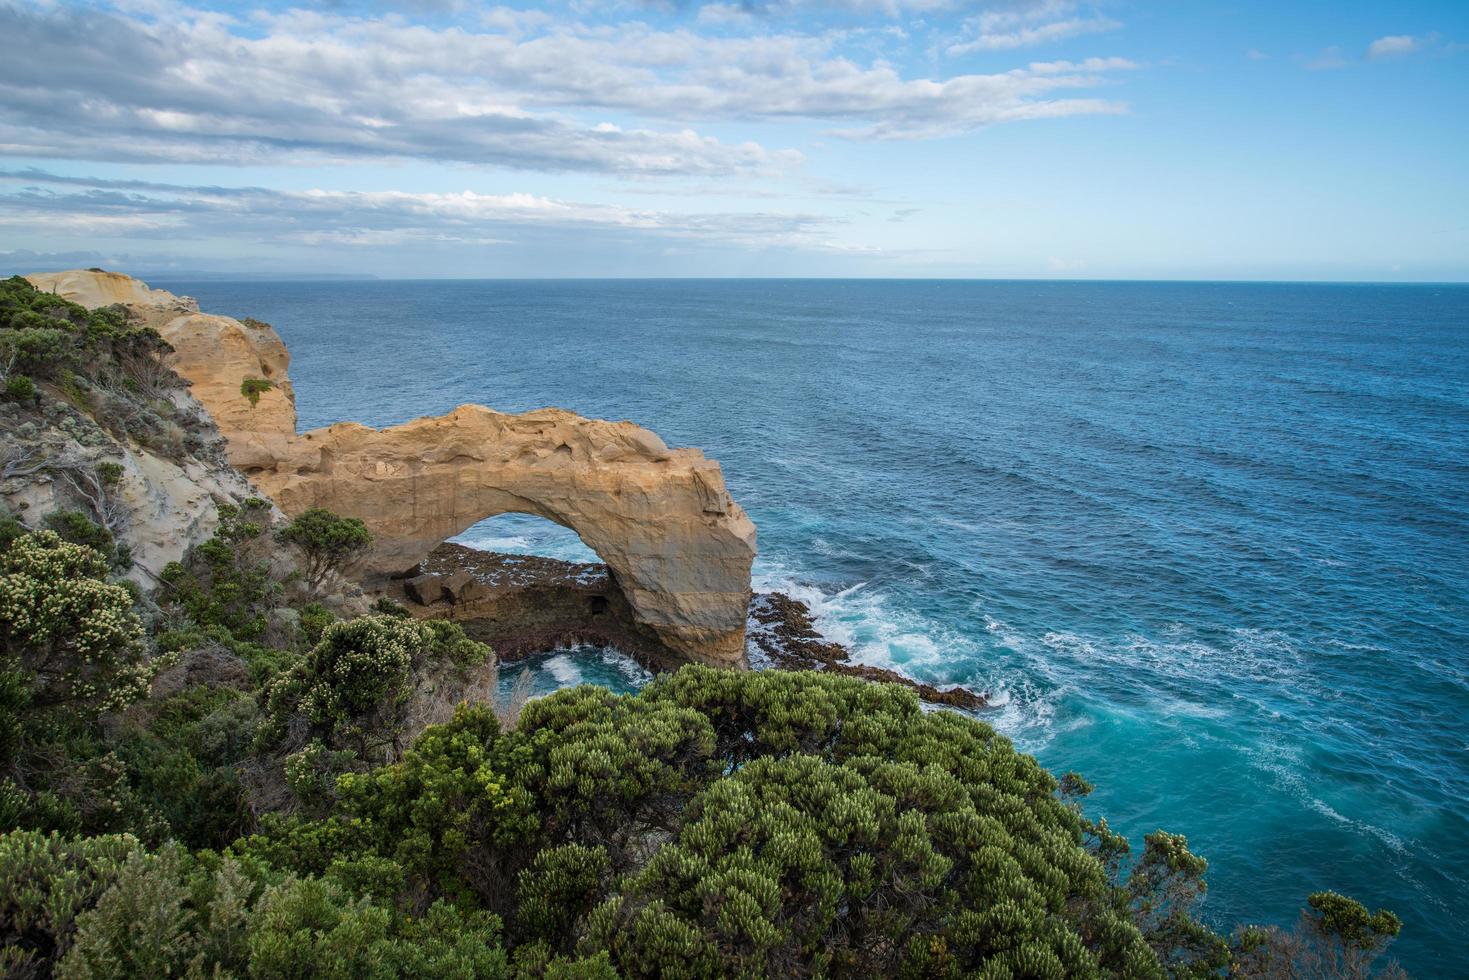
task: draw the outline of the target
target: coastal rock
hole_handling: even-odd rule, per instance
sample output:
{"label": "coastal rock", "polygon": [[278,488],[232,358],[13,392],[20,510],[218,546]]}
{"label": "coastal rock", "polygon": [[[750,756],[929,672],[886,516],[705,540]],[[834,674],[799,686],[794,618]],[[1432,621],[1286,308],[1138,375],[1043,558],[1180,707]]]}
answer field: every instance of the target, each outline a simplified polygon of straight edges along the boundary
{"label": "coastal rock", "polygon": [[447,618],[461,625],[467,634],[492,646],[501,660],[512,661],[524,656],[577,645],[613,647],[650,666],[677,666],[683,657],[670,657],[669,650],[655,632],[637,621],[627,600],[603,564],[568,562],[536,555],[515,555],[480,551],[448,542],[435,549],[424,561],[425,579],[468,581],[456,591],[453,603],[424,604],[415,600],[412,578],[401,583],[402,597],[395,591],[399,584],[389,580],[382,587],[386,596],[405,599],[406,608],[416,617]]}
{"label": "coastal rock", "polygon": [[[54,511],[73,511],[107,527],[119,542],[127,546],[132,562],[126,576],[150,588],[164,568],[213,535],[218,523],[218,506],[257,496],[257,492],[227,460],[222,439],[205,409],[177,378],[160,379],[160,391],[178,410],[164,427],[142,441],[105,427],[97,421],[115,410],[106,392],[84,391],[82,407],[53,399],[29,410],[8,402],[0,416],[0,506],[33,527]],[[190,315],[193,301],[150,288],[126,276],[82,271],[28,277],[39,287],[90,306],[145,303],[150,324]]]}
{"label": "coastal rock", "polygon": [[[168,364],[190,383],[191,392],[207,409],[227,441],[229,461],[244,472],[268,466],[285,451],[296,429],[295,395],[287,374],[290,354],[276,332],[266,324],[206,314],[194,313],[166,319],[154,325],[174,349]],[[254,383],[251,395],[244,388],[246,381]]]}
{"label": "coastal rock", "polygon": [[430,606],[443,598],[444,594],[443,582],[440,576],[435,574],[423,574],[404,581],[404,589],[407,597],[414,602],[424,606]]}
{"label": "coastal rock", "polygon": [[[289,351],[271,326],[257,321],[200,313],[195,300],[153,288],[124,274],[89,270],[73,270],[25,276],[34,286],[91,309],[121,303],[158,332],[174,349],[167,362],[190,386],[190,394],[205,406],[214,423],[226,437],[229,462],[243,471],[269,465],[283,453],[296,428],[295,396],[288,375]],[[255,382],[253,395],[245,393],[245,381]]]}
{"label": "coastal rock", "polygon": [[553,408],[512,416],[468,404],[442,417],[418,419],[383,431],[347,422],[294,437],[270,467],[246,468],[246,474],[290,515],[317,506],[364,520],[375,535],[374,548],[362,567],[381,578],[415,565],[441,543],[487,517],[510,512],[533,514],[572,529],[607,565],[638,619],[679,655],[702,662],[732,665],[743,657],[745,614],[755,542],[755,526],[726,492],[719,466],[694,449],[668,450],[656,436],[628,422],[595,421]]}
{"label": "coastal rock", "polygon": [[473,597],[475,581],[469,572],[461,569],[447,576],[443,581],[443,590],[451,603],[460,604]]}
{"label": "coastal rock", "polygon": [[[185,300],[117,274],[76,270],[27,278],[82,305],[128,304],[176,348],[169,364],[188,381],[228,442],[229,460],[289,515],[317,506],[364,520],[374,534],[374,547],[361,566],[371,578],[382,580],[420,563],[436,546],[485,518],[511,512],[534,514],[570,528],[606,563],[635,620],[677,657],[726,666],[742,662],[756,528],[726,490],[719,464],[694,449],[670,449],[656,435],[631,423],[588,419],[556,408],[509,416],[475,404],[382,430],[347,422],[297,435],[293,391],[287,376],[288,352],[269,326],[199,313]],[[241,390],[250,379],[265,383],[254,404]]]}
{"label": "coastal rock", "polygon": [[237,471],[220,461],[197,457],[171,458],[133,444],[77,438],[60,426],[42,431],[0,433],[0,503],[29,521],[60,510],[78,511],[101,523],[102,515],[95,512],[97,474],[102,463],[121,466],[116,484],[106,492],[109,521],[117,538],[128,546],[133,562],[127,576],[149,588],[168,563],[182,559],[190,548],[211,538],[218,524],[217,510],[220,503],[237,503],[257,494]]}
{"label": "coastal rock", "polygon": [[823,670],[873,681],[903,685],[913,689],[923,701],[936,705],[973,711],[988,707],[988,701],[981,695],[959,685],[943,689],[911,679],[894,671],[869,665],[850,663],[850,650],[841,644],[826,639],[816,627],[808,604],[783,593],[773,592],[755,595],[750,607],[750,616],[756,627],[750,631],[750,641],[771,667],[793,670]]}

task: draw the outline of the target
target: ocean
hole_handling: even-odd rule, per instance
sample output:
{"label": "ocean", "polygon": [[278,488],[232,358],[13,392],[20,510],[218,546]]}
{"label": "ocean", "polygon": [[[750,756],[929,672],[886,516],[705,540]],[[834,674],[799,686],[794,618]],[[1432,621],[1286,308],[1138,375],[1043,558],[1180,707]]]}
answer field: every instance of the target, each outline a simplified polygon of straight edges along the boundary
{"label": "ocean", "polygon": [[[867,662],[990,693],[988,721],[1057,773],[1075,769],[1098,787],[1087,804],[1135,842],[1158,827],[1181,833],[1210,863],[1204,917],[1218,928],[1248,922],[1291,924],[1309,892],[1330,888],[1397,912],[1405,924],[1394,954],[1420,976],[1469,975],[1462,951],[1469,897],[1469,286],[1284,284],[770,280],[229,282],[153,282],[198,298],[204,310],[270,321],[289,345],[302,429],[350,419],[382,427],[475,401],[509,413],[553,405],[594,417],[637,420],[674,445],[697,446],[722,463],[729,488],[760,528],[755,587],[783,589],[813,604],[821,627]],[[611,652],[578,649],[531,660],[538,691],[588,680],[627,690],[646,682],[647,672]],[[537,519],[506,515],[470,529],[459,541],[491,549],[588,558],[574,534]]]}

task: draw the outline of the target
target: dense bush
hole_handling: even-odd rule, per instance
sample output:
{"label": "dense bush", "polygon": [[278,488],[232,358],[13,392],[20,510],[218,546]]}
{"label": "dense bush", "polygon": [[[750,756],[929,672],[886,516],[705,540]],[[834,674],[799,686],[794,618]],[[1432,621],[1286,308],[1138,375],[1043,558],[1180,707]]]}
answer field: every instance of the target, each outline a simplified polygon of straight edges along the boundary
{"label": "dense bush", "polygon": [[108,582],[108,561],[89,547],[0,523],[0,765],[0,969],[12,976],[644,977],[787,976],[1038,977],[1365,976],[1402,924],[1334,893],[1315,893],[1297,930],[1246,929],[1227,941],[1194,918],[1206,866],[1181,837],[1157,831],[1134,859],[1124,839],[1083,813],[1080,777],[1055,778],[984,723],[947,711],[925,712],[909,689],[834,675],[683,668],[628,696],[585,685],[528,703],[512,726],[484,702],[459,705],[474,675],[492,676],[493,652],[446,621],[418,621],[393,608],[341,622],[319,604],[290,609],[269,562],[266,505],[225,508],[217,535],[169,573],[151,636],[133,609],[134,593]]}
{"label": "dense bush", "polygon": [[263,694],[268,719],[259,739],[262,747],[297,749],[307,738],[361,760],[378,761],[400,757],[412,724],[412,697],[450,672],[458,672],[491,661],[494,653],[486,646],[468,639],[458,625],[441,620],[422,622],[397,616],[376,614],[326,626],[318,643],[288,671],[272,681]]}
{"label": "dense bush", "polygon": [[7,976],[46,975],[57,960],[70,947],[78,917],[95,904],[117,879],[127,857],[141,849],[138,840],[128,836],[101,836],[75,840],[64,839],[55,834],[20,831],[0,835],[0,952],[0,972]]}
{"label": "dense bush", "polygon": [[311,508],[292,520],[277,536],[279,540],[298,549],[304,557],[307,579],[314,586],[319,588],[329,573],[343,570],[364,553],[371,544],[371,534],[360,519],[341,517],[323,508]]}
{"label": "dense bush", "polygon": [[226,504],[219,507],[219,525],[213,537],[194,550],[187,562],[171,563],[162,570],[163,589],[159,601],[196,626],[224,628],[234,640],[246,641],[258,639],[268,628],[268,614],[278,601],[283,587],[272,575],[263,537],[270,514],[270,505],[261,499],[250,499],[239,505]]}
{"label": "dense bush", "polygon": [[150,672],[144,654],[142,626],[133,612],[133,592],[107,581],[108,563],[99,551],[62,540],[54,531],[43,531],[16,539],[0,556],[0,638],[9,670],[21,671],[28,679],[27,711],[41,718],[60,708],[73,718],[91,720],[103,711],[118,710],[145,693]]}

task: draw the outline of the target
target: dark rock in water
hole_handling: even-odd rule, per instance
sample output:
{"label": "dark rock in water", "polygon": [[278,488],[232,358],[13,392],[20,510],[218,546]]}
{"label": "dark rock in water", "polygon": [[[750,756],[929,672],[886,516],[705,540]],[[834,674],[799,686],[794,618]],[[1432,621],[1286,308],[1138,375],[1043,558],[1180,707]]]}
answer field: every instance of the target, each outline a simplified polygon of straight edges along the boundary
{"label": "dark rock in water", "polygon": [[[502,660],[514,660],[528,655],[580,644],[615,647],[654,669],[675,668],[686,661],[635,620],[632,609],[605,564],[568,562],[539,556],[485,552],[446,542],[434,550],[418,567],[417,577],[388,583],[390,597],[401,600],[417,618],[446,618],[460,624],[471,637],[491,645]],[[764,593],[752,597],[748,640],[775,668],[823,670],[911,687],[928,703],[969,710],[988,707],[983,696],[959,686],[943,690],[879,667],[851,663],[849,649],[824,637],[816,628],[808,605],[782,593]]]}
{"label": "dark rock in water", "polygon": [[503,661],[564,647],[582,644],[617,648],[653,668],[675,667],[687,660],[665,647],[654,632],[636,621],[632,608],[604,564],[567,562],[539,556],[484,552],[448,542],[435,549],[419,566],[419,576],[400,583],[389,582],[387,594],[403,602],[414,616],[445,618],[459,623],[471,637],[491,645]]}
{"label": "dark rock in water", "polygon": [[968,710],[986,708],[989,704],[983,696],[959,686],[943,690],[883,668],[850,663],[850,651],[843,645],[827,639],[816,629],[809,606],[783,593],[763,593],[753,597],[750,614],[754,624],[747,632],[748,639],[778,668],[825,670],[870,680],[901,684],[914,689],[923,700],[929,703]]}

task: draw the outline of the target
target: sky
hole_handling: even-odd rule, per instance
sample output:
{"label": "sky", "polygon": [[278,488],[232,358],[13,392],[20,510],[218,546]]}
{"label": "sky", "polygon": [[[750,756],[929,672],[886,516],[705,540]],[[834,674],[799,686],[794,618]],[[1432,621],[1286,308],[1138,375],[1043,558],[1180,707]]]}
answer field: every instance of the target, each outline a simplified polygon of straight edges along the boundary
{"label": "sky", "polygon": [[444,0],[240,4],[151,0],[100,3],[0,1],[0,274],[92,265],[153,276],[202,272],[251,276],[337,274],[413,277],[782,276],[1469,281],[1469,2],[1206,2],[1202,0],[767,0],[580,0],[522,7]]}

